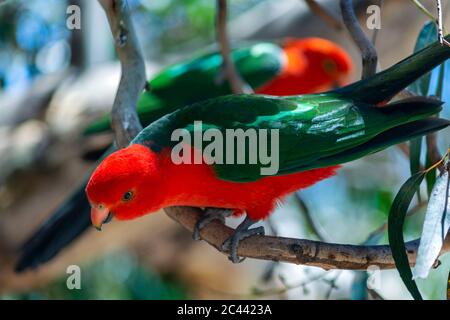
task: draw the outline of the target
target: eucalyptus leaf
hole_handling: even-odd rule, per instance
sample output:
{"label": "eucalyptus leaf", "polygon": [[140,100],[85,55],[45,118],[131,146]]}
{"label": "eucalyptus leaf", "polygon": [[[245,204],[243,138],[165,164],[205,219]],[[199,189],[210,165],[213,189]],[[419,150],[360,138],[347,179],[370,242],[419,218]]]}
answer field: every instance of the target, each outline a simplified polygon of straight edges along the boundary
{"label": "eucalyptus leaf", "polygon": [[420,158],[421,154],[423,137],[417,137],[419,138],[412,139],[410,142],[410,165],[411,175],[413,175],[419,171],[420,169]]}
{"label": "eucalyptus leaf", "polygon": [[[428,21],[423,27],[420,32],[416,41],[414,52],[420,51],[421,50],[435,41],[437,37],[437,30],[436,26],[434,22]],[[427,73],[427,74],[423,76],[416,81],[408,87],[408,89],[418,95],[426,96],[428,93],[431,77],[431,73]]]}
{"label": "eucalyptus leaf", "polygon": [[[408,87],[409,90],[417,95],[424,96],[433,95],[437,92],[430,92],[430,89],[433,90],[432,85],[430,85],[432,77],[434,81],[434,89],[436,91],[438,74],[440,69],[439,67],[433,70],[433,77],[432,76],[432,72],[430,72],[421,77]],[[437,29],[435,23],[429,20],[423,27],[419,33],[414,50],[416,52],[421,50],[435,41],[437,37]],[[411,174],[413,175],[419,171],[420,167],[420,161],[422,149],[422,137],[410,140],[410,166]],[[417,194],[420,202],[420,189]]]}
{"label": "eucalyptus leaf", "polygon": [[[437,178],[436,179],[437,172],[436,168],[433,168],[426,173],[426,179],[425,177],[427,188],[427,193],[429,197],[430,197]],[[424,165],[428,168],[432,167],[434,164],[431,158],[427,155],[426,160],[426,164]]]}
{"label": "eucalyptus leaf", "polygon": [[410,267],[403,235],[403,227],[407,211],[414,195],[418,189],[425,176],[424,172],[418,172],[407,180],[400,189],[394,200],[389,213],[388,222],[388,231],[389,243],[395,263],[396,267],[399,272],[401,278],[414,299],[418,300],[422,300],[422,297],[416,283],[412,277],[412,273]]}
{"label": "eucalyptus leaf", "polygon": [[[413,272],[414,278],[426,278],[428,275],[430,270],[439,254],[443,244],[443,234],[446,235],[450,225],[450,215],[446,214],[443,227],[442,229],[443,216],[450,208],[450,203],[448,200],[448,183],[449,175],[447,171],[438,178],[432,190],[425,216],[424,224],[416,262]],[[447,204],[447,210],[444,209]]]}

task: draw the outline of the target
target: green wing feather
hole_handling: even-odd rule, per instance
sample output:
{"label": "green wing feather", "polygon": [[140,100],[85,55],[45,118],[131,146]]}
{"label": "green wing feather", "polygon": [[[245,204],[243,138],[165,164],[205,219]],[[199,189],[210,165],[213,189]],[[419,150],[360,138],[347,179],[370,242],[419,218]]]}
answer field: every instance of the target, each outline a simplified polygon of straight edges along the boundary
{"label": "green wing feather", "polygon": [[[170,113],[183,106],[211,98],[232,93],[222,71],[222,56],[216,51],[201,55],[189,61],[176,64],[164,69],[155,77],[149,81],[151,91],[142,93],[138,102],[138,112],[141,122],[145,126],[166,114]],[[252,88],[257,88],[267,83],[280,73],[284,63],[284,53],[278,45],[270,43],[260,43],[233,50],[231,54],[239,73]],[[109,129],[110,123],[109,115],[91,124],[85,131],[86,134],[95,133]]]}
{"label": "green wing feather", "polygon": [[[369,148],[362,147],[378,136],[398,126],[426,118],[440,111],[442,102],[430,99],[417,98],[397,103],[381,108],[377,107],[336,94],[317,94],[280,98],[258,95],[238,95],[224,96],[194,104],[179,110],[155,122],[142,131],[132,143],[149,144],[158,150],[167,147],[173,147],[178,141],[171,141],[171,133],[176,129],[183,128],[189,131],[192,137],[195,130],[194,121],[202,121],[202,130],[213,128],[220,130],[225,138],[227,129],[258,129],[267,129],[269,134],[271,129],[279,129],[279,175],[297,172],[319,167],[324,167],[352,160],[398,142],[396,138],[389,135],[383,145],[378,144]],[[261,168],[267,167],[259,161],[254,164],[236,164],[212,164],[219,179],[240,182],[254,181],[262,178]],[[230,141],[224,138],[224,154]],[[244,150],[249,151],[248,144]]]}

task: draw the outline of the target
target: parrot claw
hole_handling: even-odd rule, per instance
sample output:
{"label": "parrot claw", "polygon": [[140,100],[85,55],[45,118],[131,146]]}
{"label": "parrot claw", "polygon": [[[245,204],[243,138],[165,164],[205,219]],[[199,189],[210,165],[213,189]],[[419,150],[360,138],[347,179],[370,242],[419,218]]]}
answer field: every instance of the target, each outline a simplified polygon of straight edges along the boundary
{"label": "parrot claw", "polygon": [[193,234],[192,236],[194,240],[201,240],[200,231],[207,225],[214,220],[219,220],[223,223],[225,223],[225,218],[232,214],[232,211],[228,209],[212,208],[206,208],[204,213],[202,217],[198,220],[194,228]]}
{"label": "parrot claw", "polygon": [[234,263],[239,263],[245,260],[245,258],[240,258],[237,253],[238,248],[240,241],[246,238],[250,237],[254,235],[265,235],[264,227],[262,226],[256,228],[250,229],[248,228],[256,222],[247,216],[243,222],[237,227],[233,235],[226,240],[224,242],[221,247],[222,251],[230,252],[229,259]]}

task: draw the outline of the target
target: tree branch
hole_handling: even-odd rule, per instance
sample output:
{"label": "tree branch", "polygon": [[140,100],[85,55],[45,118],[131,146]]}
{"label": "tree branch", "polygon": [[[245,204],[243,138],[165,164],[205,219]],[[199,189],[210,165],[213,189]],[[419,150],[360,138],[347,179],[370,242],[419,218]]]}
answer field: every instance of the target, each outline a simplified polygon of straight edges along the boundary
{"label": "tree branch", "polygon": [[[241,241],[238,250],[239,256],[265,260],[269,260],[320,267],[324,269],[335,269],[366,270],[370,265],[375,265],[382,269],[396,268],[388,245],[376,245],[372,246],[325,243],[316,241],[279,237],[263,236],[252,236]],[[200,231],[201,237],[211,245],[218,249],[225,240],[235,231],[216,220]],[[202,213],[201,209],[182,207],[165,208],[167,215],[192,232],[197,221]],[[407,249],[411,265],[415,262],[419,239],[405,244]],[[450,252],[450,237],[448,237],[441,252]]]}
{"label": "tree branch", "polygon": [[126,146],[142,129],[136,110],[138,98],[146,83],[145,64],[134,30],[128,6],[126,0],[99,0],[99,1],[106,13],[114,40],[115,47],[121,66],[121,76],[117,93],[113,105],[111,113],[112,117],[112,127],[114,131],[117,145],[122,148]]}
{"label": "tree branch", "polygon": [[322,19],[324,21],[331,27],[336,29],[337,30],[341,30],[343,29],[343,25],[340,19],[339,19],[333,15],[333,14],[316,2],[316,0],[305,0],[306,3],[312,12]]}
{"label": "tree branch", "polygon": [[223,70],[228,80],[233,93],[237,94],[248,93],[252,93],[253,91],[248,84],[247,85],[240,76],[238,71],[233,62],[231,58],[229,41],[227,33],[227,0],[217,0],[216,30],[217,34],[217,41],[219,44],[222,57],[223,61]]}
{"label": "tree branch", "polygon": [[377,63],[378,59],[377,55],[377,51],[372,43],[367,37],[361,27],[357,19],[353,6],[353,0],[340,0],[340,5],[343,19],[345,25],[352,37],[354,42],[358,47],[361,53],[362,59],[362,80],[376,73]]}
{"label": "tree branch", "polygon": [[[367,246],[332,244],[314,241],[279,237],[261,236],[254,236],[241,241],[238,251],[240,256],[266,260],[280,261],[319,267],[326,269],[365,269],[371,265],[378,265],[381,269],[394,268],[394,262],[392,258],[389,246]],[[112,111],[114,124],[113,128],[120,148],[126,146],[134,136],[141,128],[135,108],[137,99],[145,83],[145,67],[125,0],[99,0],[106,12],[115,41],[116,49],[122,66],[122,75]],[[202,214],[201,209],[186,207],[171,207],[165,209],[167,215],[192,232],[196,223]],[[202,238],[219,250],[222,243],[233,233],[232,229],[217,221],[213,222],[200,231]],[[407,248],[411,261],[414,262],[418,245],[418,240],[407,243]],[[450,251],[450,245],[448,239],[441,251]]]}

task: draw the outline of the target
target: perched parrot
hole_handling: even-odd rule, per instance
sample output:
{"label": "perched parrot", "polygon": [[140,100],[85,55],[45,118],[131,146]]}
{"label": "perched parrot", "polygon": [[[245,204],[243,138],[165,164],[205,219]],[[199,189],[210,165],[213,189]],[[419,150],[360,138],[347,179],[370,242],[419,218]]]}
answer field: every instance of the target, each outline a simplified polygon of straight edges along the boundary
{"label": "perched parrot", "polygon": [[[245,47],[234,49],[231,53],[232,58],[242,78],[253,88],[256,93],[280,96],[322,92],[331,88],[344,85],[352,69],[351,59],[343,49],[331,41],[319,38],[307,38],[303,39],[289,38],[282,42],[281,46],[274,43],[264,42]],[[219,52],[212,52],[195,58],[191,60],[173,65],[161,71],[158,75],[148,82],[148,86],[151,90],[143,93],[139,100],[137,109],[139,117],[144,126],[182,106],[223,95],[230,94],[231,90],[222,69],[222,58]],[[86,134],[96,133],[108,130],[110,126],[110,117],[107,115],[88,126],[85,131]]]}
{"label": "perched parrot", "polygon": [[[323,93],[281,97],[258,95],[229,95],[202,101],[182,108],[155,121],[138,134],[128,147],[114,152],[106,157],[94,171],[85,190],[92,209],[91,216],[92,224],[98,229],[113,218],[120,220],[130,220],[172,206],[189,206],[207,208],[195,228],[194,237],[198,239],[200,230],[212,220],[233,215],[247,214],[245,218],[229,239],[224,242],[222,248],[230,252],[230,259],[235,263],[241,261],[237,254],[238,244],[243,238],[264,232],[263,227],[252,229],[248,228],[259,220],[266,218],[273,210],[276,203],[294,191],[311,185],[334,174],[341,164],[381,150],[394,144],[441,129],[449,125],[448,121],[434,117],[441,109],[442,101],[420,97],[411,98],[396,102],[388,103],[395,95],[418,78],[450,57],[450,49],[437,42],[386,70],[369,78],[338,89]],[[262,175],[263,161],[239,163],[234,160],[211,164],[206,157],[198,163],[184,162],[175,162],[173,148],[179,144],[173,138],[174,131],[182,129],[192,137],[213,128],[225,137],[229,129],[242,130],[255,129],[258,135],[278,130],[279,170],[273,175]],[[182,152],[205,155],[194,139],[186,139]],[[223,138],[224,145],[232,143]],[[202,122],[202,128],[197,126],[198,121]],[[223,150],[233,150],[223,146]]]}
{"label": "perched parrot", "polygon": [[[309,38],[301,39],[291,38],[283,41],[281,46],[273,43],[264,42],[241,48],[237,48],[232,51],[232,57],[241,75],[257,93],[276,95],[286,95],[321,92],[345,84],[352,69],[351,59],[342,48],[330,41],[318,38]],[[160,117],[188,104],[231,93],[228,82],[224,80],[221,55],[216,51],[165,68],[148,83],[151,90],[142,92],[138,105],[138,112],[142,123],[146,126]],[[16,266],[17,271],[34,268],[50,260],[62,249],[83,233],[91,225],[90,216],[90,207],[84,191],[88,180],[88,176],[83,184],[70,195],[48,220],[44,221],[40,227],[22,247],[22,255]],[[106,116],[86,127],[85,134],[100,133],[110,128],[110,118]],[[114,151],[112,146],[107,153]]]}

